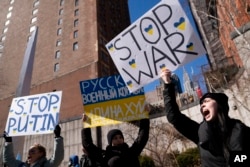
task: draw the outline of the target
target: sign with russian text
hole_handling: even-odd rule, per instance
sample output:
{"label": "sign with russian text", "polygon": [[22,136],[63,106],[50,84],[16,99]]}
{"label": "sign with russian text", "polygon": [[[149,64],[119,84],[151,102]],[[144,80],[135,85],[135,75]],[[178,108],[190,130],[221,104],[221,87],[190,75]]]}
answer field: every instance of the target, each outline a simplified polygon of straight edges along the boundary
{"label": "sign with russian text", "polygon": [[145,112],[145,107],[146,103],[143,88],[139,89],[132,93],[130,93],[123,80],[120,75],[114,75],[112,76],[82,81],[80,83],[81,94],[84,107],[84,112],[88,117],[87,121],[85,121],[83,126],[86,128],[89,127],[104,126],[102,125],[116,124],[128,121],[138,120],[144,118],[148,118],[148,112]]}
{"label": "sign with russian text", "polygon": [[61,103],[62,91],[53,92],[47,93],[28,96],[19,97],[13,99],[9,112],[5,130],[9,136],[21,136],[25,135],[46,134],[53,133],[55,127],[59,121],[59,115],[60,107]]}
{"label": "sign with russian text", "polygon": [[159,73],[162,69],[167,68],[173,71],[179,67],[195,59],[199,56],[204,55],[206,52],[198,36],[194,30],[178,0],[163,0],[156,5],[149,11],[108,43],[105,45],[114,62],[119,72],[127,86],[130,92],[134,91],[159,78]]}

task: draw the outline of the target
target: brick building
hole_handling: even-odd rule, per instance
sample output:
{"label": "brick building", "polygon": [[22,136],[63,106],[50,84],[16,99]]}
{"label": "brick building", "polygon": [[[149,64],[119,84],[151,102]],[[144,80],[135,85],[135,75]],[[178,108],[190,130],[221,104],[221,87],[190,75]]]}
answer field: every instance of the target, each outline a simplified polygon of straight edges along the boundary
{"label": "brick building", "polygon": [[[248,0],[243,1],[237,0],[238,1],[231,0],[227,1],[223,0],[220,1],[216,0],[205,0],[207,1],[190,0],[190,4],[196,21],[200,31],[203,41],[208,53],[209,67],[207,66],[202,67],[204,74],[207,79],[207,86],[211,92],[212,91],[212,87],[216,89],[223,87],[224,88],[228,87],[228,83],[235,82],[235,77],[238,78],[243,72],[245,68],[248,72],[249,66],[247,60],[249,49],[249,39],[248,35],[249,27],[249,22],[250,18],[249,13],[249,7],[250,1]],[[213,78],[219,79],[217,81]]]}
{"label": "brick building", "polygon": [[[58,0],[54,1],[48,0],[8,0],[6,1],[0,1],[0,96],[1,115],[0,120],[0,132],[4,131],[5,126],[11,101],[15,96],[16,89],[18,84],[19,76],[27,43],[30,36],[35,27],[38,27],[38,32],[33,70],[32,80],[30,94],[37,94],[59,90],[63,91],[62,101],[60,115],[60,122],[63,123],[73,122],[80,119],[83,111],[83,107],[80,92],[79,81],[115,74],[117,71],[104,45],[129,25],[130,21],[128,7],[128,0],[122,0],[117,1],[109,0],[97,0],[93,1],[89,0]],[[24,147],[29,144],[32,144],[33,140],[45,140],[38,136],[34,137],[25,137],[20,143],[24,142]],[[23,144],[19,144],[16,148],[18,152],[25,153],[25,148],[22,148]],[[76,123],[77,129],[81,128],[81,123]],[[76,136],[80,139],[78,132],[70,135]],[[66,151],[65,160],[70,152],[70,151]],[[71,144],[73,145],[79,144],[79,140]],[[65,149],[67,150],[70,145],[66,143]],[[66,129],[63,135],[67,136]],[[47,141],[51,140],[51,136],[49,136]],[[73,125],[68,128],[74,129]],[[76,153],[80,152],[70,149]]]}

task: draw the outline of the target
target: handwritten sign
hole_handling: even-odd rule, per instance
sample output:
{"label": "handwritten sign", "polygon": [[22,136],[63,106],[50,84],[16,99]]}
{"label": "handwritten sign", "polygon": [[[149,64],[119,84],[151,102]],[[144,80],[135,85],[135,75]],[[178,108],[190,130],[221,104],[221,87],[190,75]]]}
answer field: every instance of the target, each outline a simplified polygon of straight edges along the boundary
{"label": "handwritten sign", "polygon": [[53,133],[55,127],[58,123],[59,119],[59,114],[61,102],[62,91],[56,91],[58,92],[53,92],[42,94],[27,96],[20,97],[12,99],[12,103],[10,108],[8,117],[5,130],[10,136],[18,136],[36,134],[44,134]]}
{"label": "handwritten sign", "polygon": [[199,56],[204,55],[206,52],[204,48],[181,6],[177,0],[163,0],[156,5],[149,11],[108,43],[105,45],[110,54],[119,72],[126,84],[130,92],[132,92],[159,78],[159,73],[162,69],[167,68],[173,71],[179,67],[195,59]]}
{"label": "handwritten sign", "polygon": [[87,122],[84,122],[84,126],[85,128],[89,127],[93,127],[106,125],[111,124],[117,124],[123,122],[142,119],[148,117],[148,113],[144,109],[146,104],[145,99],[143,87],[132,93],[130,93],[120,74],[112,76],[83,81],[80,82],[80,86],[83,104],[84,104],[84,111],[88,118]]}

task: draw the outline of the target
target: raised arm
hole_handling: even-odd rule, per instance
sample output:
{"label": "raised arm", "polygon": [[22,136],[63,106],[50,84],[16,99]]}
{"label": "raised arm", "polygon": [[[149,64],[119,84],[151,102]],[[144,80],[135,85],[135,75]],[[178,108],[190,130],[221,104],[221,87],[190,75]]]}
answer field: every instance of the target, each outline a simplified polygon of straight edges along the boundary
{"label": "raised arm", "polygon": [[5,140],[5,141],[3,149],[3,162],[9,167],[14,167],[18,166],[23,163],[24,162],[22,162],[18,160],[16,160],[13,149],[12,137],[7,136],[7,134],[5,131],[3,136]]}
{"label": "raised arm", "polygon": [[61,137],[61,127],[58,125],[57,124],[54,130],[55,137],[54,140],[54,152],[52,156],[49,160],[50,165],[53,166],[59,166],[63,160],[64,158],[64,144],[63,137]]}
{"label": "raised arm", "polygon": [[192,141],[197,144],[198,144],[198,132],[199,124],[196,122],[192,120],[185,115],[180,112],[178,105],[176,102],[175,90],[175,86],[171,81],[171,70],[170,72],[167,68],[166,70],[163,70],[161,74],[161,77],[165,84],[163,93],[165,109],[166,111],[166,115],[168,120],[179,132]]}
{"label": "raised arm", "polygon": [[[95,145],[93,142],[92,138],[91,129],[89,128],[82,128],[81,133],[82,145],[86,151],[87,155],[92,159],[100,163],[103,163],[103,150]],[[87,117],[84,113],[83,116],[83,121],[86,121]]]}
{"label": "raised arm", "polygon": [[136,139],[131,147],[132,153],[133,153],[138,156],[139,156],[142,151],[147,143],[149,136],[149,125],[150,123],[148,118],[144,118],[146,119],[141,119],[140,122],[140,126],[137,138]]}

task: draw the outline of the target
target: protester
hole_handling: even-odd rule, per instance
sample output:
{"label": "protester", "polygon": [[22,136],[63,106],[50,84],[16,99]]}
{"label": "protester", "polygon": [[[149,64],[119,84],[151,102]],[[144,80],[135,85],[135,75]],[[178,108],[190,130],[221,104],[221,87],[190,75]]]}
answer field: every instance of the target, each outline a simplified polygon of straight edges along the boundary
{"label": "protester", "polygon": [[[91,130],[90,128],[82,128],[81,133],[83,154],[81,159],[80,162],[82,166],[80,167],[107,167],[107,163],[105,162],[104,155],[105,151],[94,144],[93,143],[92,137]],[[84,113],[82,117],[83,122],[87,121],[88,118],[87,117]]]}
{"label": "protester", "polygon": [[63,139],[60,135],[61,131],[60,125],[56,125],[55,129],[54,130],[55,137],[54,142],[54,152],[53,156],[49,159],[46,158],[46,151],[45,147],[39,144],[35,144],[28,149],[28,154],[26,162],[22,162],[22,161],[16,159],[14,155],[13,148],[12,137],[7,136],[6,131],[4,134],[5,141],[5,145],[3,151],[3,162],[9,167],[55,167],[59,166],[64,158],[64,148]]}
{"label": "protester", "polygon": [[[101,159],[99,162],[98,158],[97,160],[91,159],[91,158],[88,153],[83,146],[82,149],[83,153],[80,160],[80,167],[101,167]],[[100,158],[102,159],[103,157]]]}
{"label": "protester", "polygon": [[80,167],[79,164],[79,159],[77,155],[71,155],[69,159],[69,162],[68,167]]}
{"label": "protester", "polygon": [[176,102],[175,91],[173,83],[171,83],[171,70],[166,69],[161,72],[161,77],[165,84],[163,93],[167,119],[179,132],[198,145],[200,152],[202,166],[207,167],[229,167],[236,166],[237,161],[235,161],[235,155],[246,154],[250,159],[250,128],[238,120],[230,118],[228,114],[229,111],[228,98],[224,93],[207,93],[202,96],[200,100],[200,111],[204,119],[200,124],[192,120],[185,115],[181,113],[178,106]]}
{"label": "protester", "polygon": [[[144,148],[148,140],[149,134],[149,119],[144,119],[140,120],[140,127],[139,131],[138,136],[130,148],[124,141],[123,133],[118,129],[116,129],[110,130],[107,136],[108,140],[108,145],[106,148],[105,153],[103,158],[103,150],[94,145],[92,140],[90,128],[83,128],[82,131],[82,142],[83,146],[91,156],[96,155],[95,159],[101,160],[97,157],[102,157],[102,166],[115,167],[127,167],[129,166],[134,167],[138,167],[140,166],[139,162],[138,157]],[[86,116],[84,113],[83,118],[83,120],[86,120]]]}

